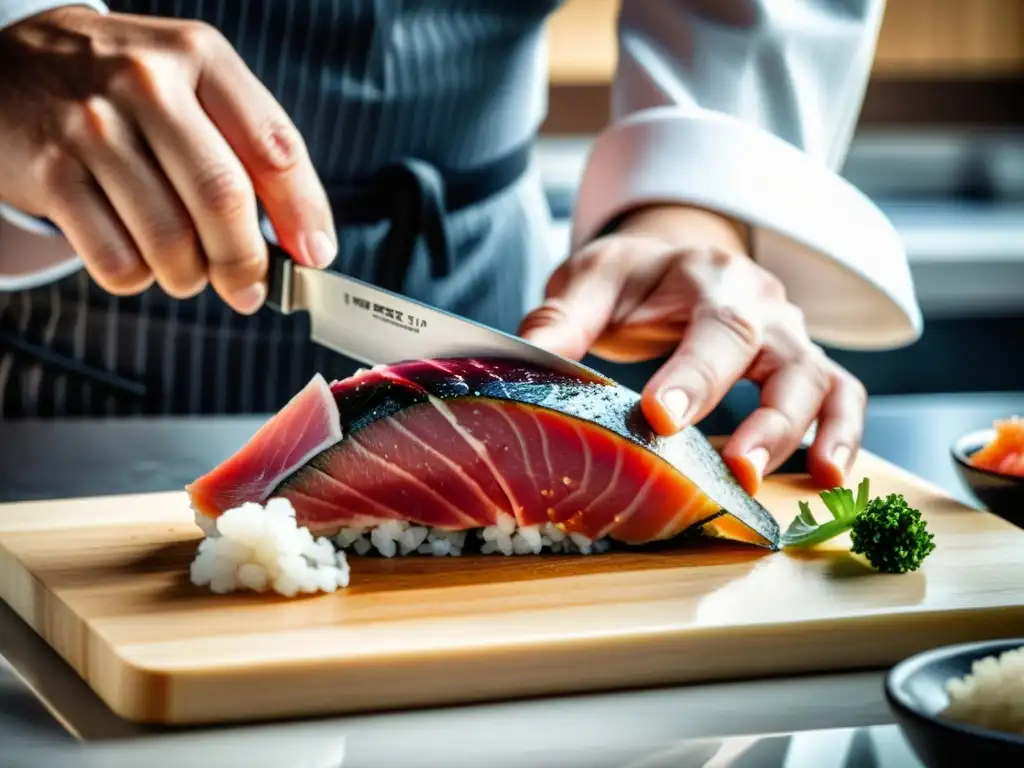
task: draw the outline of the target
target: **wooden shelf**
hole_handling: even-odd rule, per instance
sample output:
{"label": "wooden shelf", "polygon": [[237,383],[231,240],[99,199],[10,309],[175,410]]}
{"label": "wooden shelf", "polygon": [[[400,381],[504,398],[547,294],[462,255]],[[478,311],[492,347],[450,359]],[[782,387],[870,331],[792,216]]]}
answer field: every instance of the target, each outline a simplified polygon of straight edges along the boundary
{"label": "wooden shelf", "polygon": [[[909,77],[940,78],[1007,76],[1024,73],[1024,0],[889,0],[879,39],[873,72],[876,77],[904,79]],[[608,85],[613,75],[617,57],[615,29],[620,0],[569,0],[549,21],[549,59],[551,85]]]}
{"label": "wooden shelf", "polygon": [[1024,2],[1020,0],[888,0],[875,59],[874,74],[901,77],[997,77],[1024,73]]}
{"label": "wooden shelf", "polygon": [[607,84],[611,82],[617,58],[616,23],[621,0],[569,0],[549,19],[548,34],[549,75],[552,85],[584,85]]}

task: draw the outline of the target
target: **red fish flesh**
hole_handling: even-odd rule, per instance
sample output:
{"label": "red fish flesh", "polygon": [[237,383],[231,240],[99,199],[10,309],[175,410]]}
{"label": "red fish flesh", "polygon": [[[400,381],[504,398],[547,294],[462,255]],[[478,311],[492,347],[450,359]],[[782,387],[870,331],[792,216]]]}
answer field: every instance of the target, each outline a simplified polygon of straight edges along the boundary
{"label": "red fish flesh", "polygon": [[594,541],[606,538],[627,544],[644,544],[695,531],[777,550],[780,530],[773,516],[743,489],[711,445],[694,426],[668,438],[657,436],[644,419],[636,392],[608,380],[579,378],[521,362],[481,359],[420,360],[366,370],[330,385],[318,374],[236,454],[186,488],[201,524],[240,504],[282,497],[291,502],[298,523],[317,535],[333,535],[346,528],[370,528],[394,521],[445,531],[483,529],[512,519],[519,528],[554,525],[566,535],[577,534]]}

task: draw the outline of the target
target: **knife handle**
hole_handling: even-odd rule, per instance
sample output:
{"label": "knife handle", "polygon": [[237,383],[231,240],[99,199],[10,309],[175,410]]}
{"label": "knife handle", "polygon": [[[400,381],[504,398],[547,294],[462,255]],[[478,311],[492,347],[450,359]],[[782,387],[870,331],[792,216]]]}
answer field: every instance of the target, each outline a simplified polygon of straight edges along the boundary
{"label": "knife handle", "polygon": [[268,241],[267,243],[269,260],[267,278],[267,297],[265,304],[274,311],[287,315],[292,313],[292,279],[294,263],[291,257],[280,247]]}

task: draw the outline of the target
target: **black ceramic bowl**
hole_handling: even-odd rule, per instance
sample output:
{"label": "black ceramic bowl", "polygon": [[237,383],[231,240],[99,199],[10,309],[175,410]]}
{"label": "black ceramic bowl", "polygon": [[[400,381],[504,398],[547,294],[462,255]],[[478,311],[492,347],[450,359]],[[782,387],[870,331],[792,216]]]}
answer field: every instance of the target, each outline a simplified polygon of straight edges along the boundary
{"label": "black ceramic bowl", "polygon": [[962,677],[970,673],[973,661],[1024,646],[1024,638],[941,647],[915,655],[894,666],[886,676],[884,685],[886,698],[905,736],[920,760],[929,768],[962,768],[973,765],[995,768],[1003,766],[1024,766],[1024,736],[993,731],[944,719],[940,714],[950,702],[945,687],[949,679]]}
{"label": "black ceramic bowl", "polygon": [[994,428],[976,431],[963,436],[954,443],[951,450],[954,463],[962,480],[974,495],[990,512],[1024,529],[1024,477],[1001,474],[972,466],[969,462],[969,457],[979,450],[996,436]]}

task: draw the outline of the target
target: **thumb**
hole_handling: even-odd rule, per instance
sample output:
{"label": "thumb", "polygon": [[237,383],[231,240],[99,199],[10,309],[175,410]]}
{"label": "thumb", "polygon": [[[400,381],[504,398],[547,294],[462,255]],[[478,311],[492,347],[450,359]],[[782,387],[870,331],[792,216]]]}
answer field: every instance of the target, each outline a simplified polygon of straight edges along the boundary
{"label": "thumb", "polygon": [[554,273],[549,281],[544,302],[525,316],[520,326],[519,335],[529,342],[568,359],[579,360],[586,354],[603,332],[614,312],[623,280],[615,271],[600,268],[591,262],[585,265],[575,264],[571,258]]}

